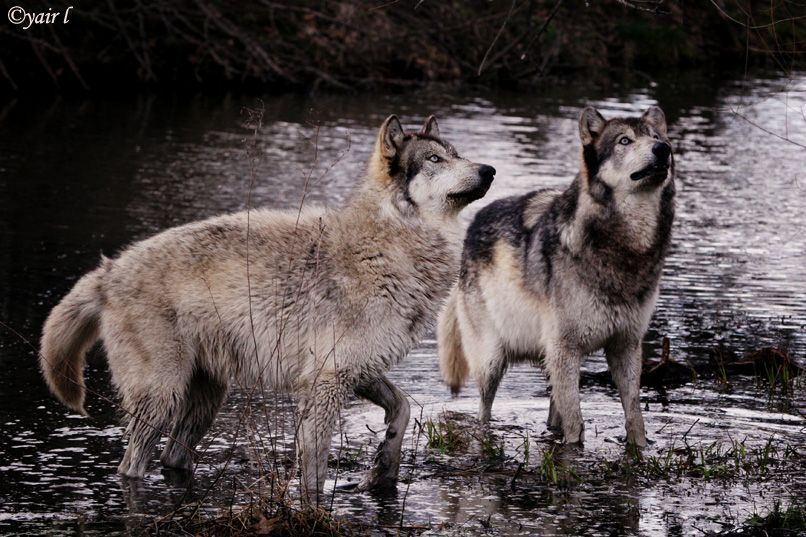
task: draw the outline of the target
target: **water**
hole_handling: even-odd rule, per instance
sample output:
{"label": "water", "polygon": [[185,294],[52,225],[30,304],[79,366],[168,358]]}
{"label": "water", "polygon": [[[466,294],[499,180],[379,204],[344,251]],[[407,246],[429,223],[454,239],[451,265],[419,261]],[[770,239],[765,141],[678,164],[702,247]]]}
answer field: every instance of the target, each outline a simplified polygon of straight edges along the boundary
{"label": "water", "polygon": [[[666,110],[678,168],[678,213],[659,304],[645,346],[645,356],[658,356],[662,336],[670,339],[672,357],[707,372],[712,353],[740,357],[766,345],[784,348],[803,366],[806,354],[806,150],[764,132],[763,128],[806,145],[806,74],[790,79],[763,77],[734,81],[684,79],[590,87],[575,82],[534,94],[423,92],[415,94],[265,98],[263,125],[256,137],[244,125],[243,108],[261,106],[251,97],[138,96],[115,99],[18,99],[0,105],[0,319],[35,344],[46,313],[100,257],[166,227],[245,207],[251,177],[245,142],[254,138],[258,155],[252,203],[272,207],[297,206],[308,181],[306,202],[337,206],[346,198],[367,161],[378,125],[392,111],[414,128],[431,112],[439,116],[441,131],[466,157],[495,165],[498,177],[488,196],[465,211],[465,218],[493,199],[535,188],[566,186],[578,168],[577,113],[582,104],[593,103],[606,115],[635,114],[657,102]],[[782,403],[752,378],[732,379],[732,391],[706,375],[674,389],[642,391],[651,454],[662,453],[683,439],[696,446],[747,438],[747,446],[794,446],[800,452],[765,477],[714,481],[684,476],[676,479],[602,478],[600,462],[618,460],[624,448],[614,440],[623,430],[621,407],[611,386],[588,382],[583,387],[583,412],[589,437],[584,452],[565,456],[585,479],[567,489],[544,485],[531,474],[554,439],[545,433],[546,385],[538,371],[520,366],[505,377],[494,407],[493,444],[502,445],[506,463],[483,471],[478,464],[481,441],[473,440],[465,452],[450,457],[429,449],[413,423],[404,445],[404,481],[396,498],[335,494],[335,513],[356,521],[390,528],[399,526],[432,533],[688,535],[697,528],[711,531],[771,506],[774,498],[802,502],[805,493],[803,445],[806,439],[802,383]],[[204,453],[191,489],[163,477],[156,464],[140,486],[122,481],[114,472],[123,450],[102,353],[91,353],[88,374],[90,420],[75,416],[52,400],[40,378],[34,352],[17,334],[0,330],[0,532],[133,531],[181,504],[204,499],[205,513],[229,507],[234,488],[241,499],[257,477],[253,444],[236,430],[245,395],[235,391],[203,444]],[[389,375],[411,397],[413,418],[436,421],[446,411],[471,433],[478,395],[470,385],[453,401],[439,379],[432,335]],[[368,465],[384,421],[381,410],[354,400],[343,415],[340,467],[338,481],[357,479]],[[279,433],[277,453],[286,458],[291,451],[291,404],[281,399],[270,404],[272,430]],[[512,481],[528,435],[533,445],[523,475]],[[591,373],[605,369],[603,358],[594,355],[585,366]]]}

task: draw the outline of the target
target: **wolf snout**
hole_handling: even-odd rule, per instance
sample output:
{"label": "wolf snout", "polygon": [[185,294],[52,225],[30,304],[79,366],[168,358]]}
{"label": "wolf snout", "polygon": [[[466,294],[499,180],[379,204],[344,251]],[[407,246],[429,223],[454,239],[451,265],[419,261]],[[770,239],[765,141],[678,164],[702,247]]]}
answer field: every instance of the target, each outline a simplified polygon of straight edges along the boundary
{"label": "wolf snout", "polygon": [[671,147],[668,143],[664,142],[658,142],[653,145],[652,150],[653,153],[659,162],[665,164],[668,160],[671,153]]}
{"label": "wolf snout", "polygon": [[491,184],[493,180],[497,170],[493,167],[485,164],[481,164],[478,172],[480,176],[487,185]]}

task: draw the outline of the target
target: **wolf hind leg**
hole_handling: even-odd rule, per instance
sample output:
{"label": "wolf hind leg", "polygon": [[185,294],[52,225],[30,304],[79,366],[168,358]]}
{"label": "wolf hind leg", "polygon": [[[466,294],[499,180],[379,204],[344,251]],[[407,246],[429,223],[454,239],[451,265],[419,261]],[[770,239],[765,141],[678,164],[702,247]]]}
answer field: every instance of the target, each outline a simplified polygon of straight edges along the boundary
{"label": "wolf hind leg", "polygon": [[158,442],[166,426],[172,419],[178,398],[178,394],[170,390],[162,390],[151,388],[135,396],[124,396],[124,407],[131,415],[127,431],[129,439],[125,454],[118,468],[118,473],[133,478],[142,478],[145,474]]}
{"label": "wolf hind leg", "polygon": [[405,394],[401,391],[384,376],[360,385],[354,390],[357,395],[385,409],[385,422],[387,426],[384,439],[379,445],[376,454],[373,467],[369,473],[356,488],[361,491],[367,490],[392,489],[396,486],[399,470],[402,443],[410,416],[410,406]]}
{"label": "wolf hind leg", "polygon": [[128,443],[124,456],[118,468],[118,473],[129,477],[140,478],[144,476],[160,437],[167,434],[165,430],[173,421],[192,371],[188,366],[189,360],[183,351],[183,344],[176,340],[175,327],[158,315],[133,317],[125,312],[116,311],[110,313],[102,324],[103,337],[112,378],[122,398],[122,408],[126,415]]}
{"label": "wolf hind leg", "polygon": [[608,364],[611,375],[619,393],[625,416],[626,442],[641,447],[645,447],[647,443],[644,422],[640,406],[640,383],[642,360],[640,342],[614,344],[605,349]]}
{"label": "wolf hind leg", "polygon": [[499,342],[488,336],[480,347],[478,352],[482,353],[481,360],[477,360],[478,367],[474,374],[480,395],[478,422],[485,425],[490,422],[492,405],[502,378],[507,366],[505,354]]}
{"label": "wolf hind leg", "polygon": [[213,377],[202,371],[197,371],[191,379],[188,385],[171,434],[160,458],[164,467],[193,471],[195,447],[204,436],[214,421],[220,407],[227,395],[227,383]]}
{"label": "wolf hind leg", "polygon": [[584,424],[581,413],[579,387],[580,377],[580,356],[576,353],[560,349],[555,349],[547,353],[546,364],[551,391],[550,415],[552,403],[561,424],[565,443],[572,444],[582,443],[584,439]]}

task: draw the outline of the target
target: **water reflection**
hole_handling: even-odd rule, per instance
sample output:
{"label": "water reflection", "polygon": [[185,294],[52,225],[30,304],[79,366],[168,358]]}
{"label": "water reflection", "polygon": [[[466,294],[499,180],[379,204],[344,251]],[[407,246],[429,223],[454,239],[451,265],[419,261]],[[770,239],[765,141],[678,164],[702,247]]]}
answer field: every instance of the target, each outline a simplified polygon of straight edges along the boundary
{"label": "water reflection", "polygon": [[[752,123],[806,144],[806,77],[791,81],[765,77],[740,83],[698,84],[683,80],[595,89],[576,84],[532,96],[497,93],[471,96],[427,91],[412,95],[287,97],[266,98],[263,126],[258,136],[254,204],[272,207],[296,206],[308,179],[308,201],[339,206],[360,175],[383,117],[394,111],[413,126],[429,113],[438,114],[442,131],[467,157],[496,165],[497,179],[487,198],[471,206],[465,217],[493,199],[535,188],[564,187],[578,170],[576,114],[583,103],[597,104],[605,115],[633,114],[658,101],[668,114],[678,162],[679,205],[675,236],[645,352],[656,355],[662,336],[671,338],[673,358],[701,365],[719,345],[738,355],[767,344],[784,345],[802,364],[806,348],[805,199],[803,178],[804,150],[766,134]],[[118,100],[17,100],[0,105],[0,292],[0,319],[35,341],[47,311],[99,257],[166,227],[246,207],[251,165],[245,151],[244,106],[259,106],[253,98],[230,96],[224,98],[143,96]],[[0,377],[0,529],[48,529],[55,521],[101,531],[139,524],[137,514],[163,514],[177,504],[201,498],[210,484],[227,482],[210,497],[210,505],[229,505],[232,483],[255,475],[256,451],[249,441],[234,434],[243,401],[236,390],[203,448],[205,452],[189,493],[180,476],[164,475],[155,467],[142,484],[124,483],[114,472],[122,453],[115,409],[97,396],[88,402],[92,420],[71,415],[51,399],[38,375],[33,350],[11,333],[0,329],[0,361],[8,373]],[[688,534],[696,517],[707,515],[711,507],[684,497],[688,484],[668,486],[617,482],[609,490],[580,490],[560,496],[541,486],[513,492],[507,481],[493,476],[423,477],[424,445],[413,436],[405,445],[413,482],[394,499],[336,494],[335,510],[391,527],[401,522],[415,526],[450,524],[457,531],[485,531],[483,521],[503,533]],[[792,442],[804,442],[802,417],[774,412],[752,384],[728,394],[701,383],[659,393],[645,392],[648,426],[660,449],[700,420],[688,438],[708,442],[731,435],[763,440],[773,433]],[[493,412],[514,454],[527,429],[542,443],[547,402],[544,378],[534,370],[522,368],[506,376]],[[473,416],[477,399],[472,386],[451,402],[437,375],[433,342],[426,342],[392,374],[427,417],[447,409]],[[603,441],[622,433],[621,410],[611,390],[588,385],[582,400],[588,430],[595,433],[588,453],[615,453],[621,446]],[[348,446],[365,449],[359,466],[368,464],[378,438],[366,429],[382,430],[382,415],[364,403],[354,402],[344,415]],[[292,454],[290,406],[272,406],[272,422],[257,426],[259,433],[275,439],[275,452],[286,459]],[[733,490],[713,488],[697,493],[712,502],[726,499],[746,511],[760,484]],[[87,379],[91,390],[109,396],[109,379],[101,354],[92,355]],[[586,367],[601,371],[604,361],[594,357]],[[803,408],[803,392],[796,393],[794,409]],[[344,474],[349,480],[361,474],[360,466]]]}

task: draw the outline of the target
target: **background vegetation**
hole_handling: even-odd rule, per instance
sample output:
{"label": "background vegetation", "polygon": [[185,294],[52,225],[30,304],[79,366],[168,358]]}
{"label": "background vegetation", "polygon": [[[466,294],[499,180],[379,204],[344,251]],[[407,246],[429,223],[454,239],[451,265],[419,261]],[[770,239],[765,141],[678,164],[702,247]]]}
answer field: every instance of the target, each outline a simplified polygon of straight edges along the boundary
{"label": "background vegetation", "polygon": [[[75,5],[69,24],[35,25],[26,30],[3,19],[0,25],[0,91],[63,90],[152,87],[252,88],[262,91],[404,87],[430,82],[460,82],[503,87],[532,85],[551,74],[581,69],[593,76],[624,68],[649,72],[694,67],[712,69],[763,64],[788,72],[802,59],[806,41],[806,3],[789,0],[457,0],[259,0],[247,3],[234,0],[112,0]],[[26,11],[64,11],[69,2],[25,2]],[[6,0],[6,11],[19,1]]]}

